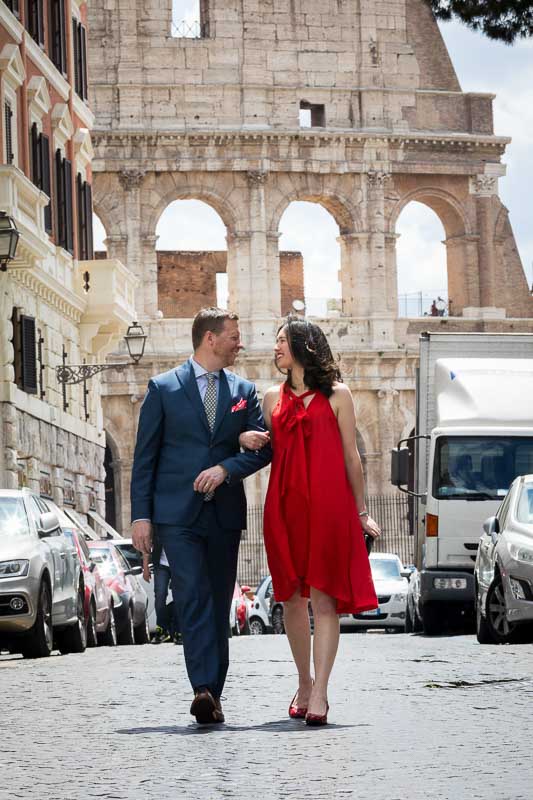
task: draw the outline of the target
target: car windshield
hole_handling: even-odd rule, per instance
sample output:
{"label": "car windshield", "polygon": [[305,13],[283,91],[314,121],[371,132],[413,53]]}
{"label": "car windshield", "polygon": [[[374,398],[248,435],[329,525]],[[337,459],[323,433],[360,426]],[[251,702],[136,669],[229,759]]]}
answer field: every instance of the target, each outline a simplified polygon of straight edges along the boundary
{"label": "car windshield", "polygon": [[533,484],[525,484],[521,489],[517,507],[516,517],[518,522],[533,525]]}
{"label": "car windshield", "polygon": [[100,549],[91,547],[90,549],[91,559],[97,564],[100,574],[104,577],[112,577],[117,575],[119,571],[117,566],[113,558],[111,551],[105,548]]}
{"label": "car windshield", "polygon": [[533,472],[533,438],[517,437],[443,437],[437,440],[434,469],[433,486],[433,496],[439,500],[460,499],[466,500],[491,499],[500,499],[505,496],[511,483],[516,476]]}
{"label": "car windshield", "polygon": [[30,535],[31,532],[23,500],[19,497],[2,497],[0,500],[0,536],[5,537],[16,537]]}
{"label": "car windshield", "polygon": [[401,574],[399,562],[395,559],[372,559],[371,557],[370,562],[372,577],[377,580],[382,580],[400,578]]}

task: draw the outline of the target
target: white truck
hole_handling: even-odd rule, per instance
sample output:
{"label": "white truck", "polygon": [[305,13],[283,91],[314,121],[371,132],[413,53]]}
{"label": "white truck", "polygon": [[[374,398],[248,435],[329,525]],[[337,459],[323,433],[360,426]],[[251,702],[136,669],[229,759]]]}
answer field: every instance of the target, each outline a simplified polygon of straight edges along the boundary
{"label": "white truck", "polygon": [[418,623],[429,636],[440,633],[460,616],[473,624],[475,595],[473,567],[484,520],[494,514],[515,476],[533,472],[533,334],[431,333],[420,336],[420,360],[416,390],[416,424],[414,435],[402,440],[392,452],[391,483],[412,496],[412,531],[415,537],[415,562],[418,570],[409,591],[415,631]]}

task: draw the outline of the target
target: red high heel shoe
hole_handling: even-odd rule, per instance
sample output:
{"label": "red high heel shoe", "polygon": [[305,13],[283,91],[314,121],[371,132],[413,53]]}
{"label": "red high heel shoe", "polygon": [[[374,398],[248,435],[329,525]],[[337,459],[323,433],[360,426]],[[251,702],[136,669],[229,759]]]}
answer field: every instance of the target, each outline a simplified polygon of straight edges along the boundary
{"label": "red high heel shoe", "polygon": [[326,701],[326,712],[324,715],[320,715],[311,713],[307,713],[305,716],[305,721],[306,725],[313,726],[323,726],[328,724],[327,716],[329,711],[329,705]]}
{"label": "red high heel shoe", "polygon": [[307,714],[307,707],[299,707],[295,702],[298,692],[297,690],[289,707],[288,712],[289,717],[293,719],[305,719]]}

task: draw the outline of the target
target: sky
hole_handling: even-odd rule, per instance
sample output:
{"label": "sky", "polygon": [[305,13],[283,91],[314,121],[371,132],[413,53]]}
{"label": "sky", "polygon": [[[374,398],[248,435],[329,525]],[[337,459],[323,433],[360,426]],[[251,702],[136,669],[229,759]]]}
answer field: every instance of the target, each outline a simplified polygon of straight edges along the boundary
{"label": "sky", "polygon": [[[533,141],[533,41],[521,41],[512,46],[496,43],[454,22],[440,25],[463,90],[494,93],[495,134],[513,137],[504,157],[508,175],[500,180],[500,197],[509,210],[517,243],[529,284],[533,284],[533,227],[531,195],[533,180],[533,159],[530,154]],[[398,285],[399,294],[404,295],[403,306],[411,315],[419,305],[425,311],[433,296],[446,294],[446,269],[443,227],[435,214],[420,203],[411,203],[400,216],[397,231],[400,235],[397,245]],[[326,297],[341,297],[337,277],[340,261],[337,224],[321,205],[309,203],[292,203],[280,221],[280,250],[301,250],[304,256],[305,270],[305,289],[309,313],[322,313]],[[226,248],[224,225],[216,213],[204,203],[192,201],[178,201],[167,208],[158,225],[158,249],[216,250]],[[175,0],[175,19],[190,17],[196,0]],[[219,302],[224,302],[226,284],[221,280]],[[103,232],[98,228],[95,238],[97,244],[102,241]]]}

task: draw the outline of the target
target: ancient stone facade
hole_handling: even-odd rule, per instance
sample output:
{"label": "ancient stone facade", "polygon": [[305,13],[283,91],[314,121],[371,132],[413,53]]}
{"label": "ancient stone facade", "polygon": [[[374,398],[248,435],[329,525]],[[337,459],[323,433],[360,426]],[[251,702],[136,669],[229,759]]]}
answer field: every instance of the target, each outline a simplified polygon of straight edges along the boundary
{"label": "ancient stone facade", "polygon": [[[264,388],[275,379],[270,354],[282,306],[279,240],[279,219],[292,200],[306,200],[322,204],[337,221],[341,251],[342,314],[321,321],[335,351],[342,355],[345,376],[355,395],[361,436],[365,446],[369,491],[388,492],[388,450],[414,425],[414,383],[419,322],[397,319],[396,222],[404,206],[415,200],[426,204],[438,214],[446,233],[449,295],[453,303],[453,319],[423,322],[457,329],[528,328],[533,307],[505,208],[498,199],[498,178],[506,173],[501,159],[509,140],[493,135],[492,95],[462,92],[434,18],[422,0],[202,0],[201,39],[171,38],[171,0],[95,0],[91,7],[93,35],[89,57],[94,113],[96,210],[106,229],[108,253],[129,263],[142,280],[136,302],[150,330],[152,362],[124,380],[107,381],[106,422],[120,454],[123,524],[127,525],[127,487],[135,426],[130,403],[143,395],[149,373],[168,368],[190,353],[190,318],[160,318],[158,300],[158,275],[155,231],[160,214],[173,200],[193,198],[205,201],[217,211],[227,227],[227,266],[230,306],[239,312],[247,351],[238,368]],[[249,482],[250,498],[259,500],[267,471]],[[301,109],[310,112],[311,127],[300,126]]]}

